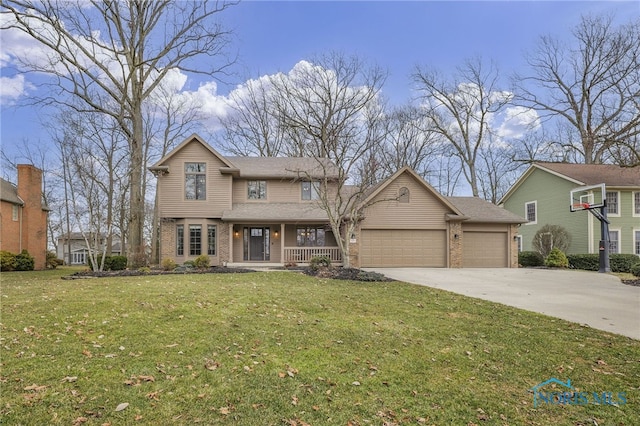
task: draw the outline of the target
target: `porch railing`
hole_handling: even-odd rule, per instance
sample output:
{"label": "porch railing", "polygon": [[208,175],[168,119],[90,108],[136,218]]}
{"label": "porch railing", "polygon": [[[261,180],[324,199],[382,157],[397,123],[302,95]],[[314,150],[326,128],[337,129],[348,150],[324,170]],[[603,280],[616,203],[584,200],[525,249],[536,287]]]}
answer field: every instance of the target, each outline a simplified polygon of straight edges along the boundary
{"label": "porch railing", "polygon": [[325,256],[329,257],[332,263],[342,263],[342,257],[339,247],[284,247],[284,262],[307,263],[315,256]]}

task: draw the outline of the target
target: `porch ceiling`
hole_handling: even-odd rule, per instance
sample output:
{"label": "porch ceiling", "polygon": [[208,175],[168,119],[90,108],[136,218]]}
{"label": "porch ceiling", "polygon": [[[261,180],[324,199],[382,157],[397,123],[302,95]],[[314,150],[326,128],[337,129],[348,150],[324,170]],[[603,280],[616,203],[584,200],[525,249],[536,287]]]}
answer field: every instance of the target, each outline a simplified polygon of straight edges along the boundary
{"label": "porch ceiling", "polygon": [[316,221],[325,222],[329,220],[325,210],[313,203],[239,203],[233,205],[231,210],[227,210],[223,212],[222,221],[259,221],[263,222],[267,221],[272,222],[303,221]]}

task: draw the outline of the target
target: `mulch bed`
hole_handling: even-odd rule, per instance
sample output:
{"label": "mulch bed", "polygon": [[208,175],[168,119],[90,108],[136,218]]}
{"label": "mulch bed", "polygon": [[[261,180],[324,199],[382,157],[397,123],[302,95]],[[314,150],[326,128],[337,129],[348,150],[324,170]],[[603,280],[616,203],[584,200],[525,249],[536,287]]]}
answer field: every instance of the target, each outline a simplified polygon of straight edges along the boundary
{"label": "mulch bed", "polygon": [[638,279],[625,279],[621,280],[622,282],[623,283],[627,285],[636,286],[640,287],[640,278],[636,278]]}
{"label": "mulch bed", "polygon": [[[206,269],[186,268],[180,268],[173,271],[166,271],[159,269],[152,269],[149,271],[128,270],[114,271],[94,271],[90,270],[80,271],[61,278],[67,280],[109,277],[124,277],[158,275],[208,274],[217,273],[243,273],[256,272],[255,270],[242,268],[216,267],[211,267]],[[302,267],[300,268],[284,268],[290,270],[299,271],[307,275],[322,278],[359,281],[375,281],[388,282],[393,280],[380,274],[364,271],[354,268],[346,268],[338,267],[313,269],[308,267]]]}

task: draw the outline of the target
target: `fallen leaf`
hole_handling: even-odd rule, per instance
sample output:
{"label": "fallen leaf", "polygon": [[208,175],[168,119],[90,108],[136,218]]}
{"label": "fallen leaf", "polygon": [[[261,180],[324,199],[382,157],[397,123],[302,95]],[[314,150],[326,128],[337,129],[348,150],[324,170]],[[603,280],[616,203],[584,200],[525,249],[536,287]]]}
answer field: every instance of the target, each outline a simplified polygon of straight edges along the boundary
{"label": "fallen leaf", "polygon": [[47,386],[45,385],[39,385],[33,384],[24,388],[25,391],[33,390],[37,392],[38,392],[47,388]]}
{"label": "fallen leaf", "polygon": [[134,418],[135,421],[139,421],[143,419],[143,416],[139,414],[137,414]]}
{"label": "fallen leaf", "polygon": [[78,378],[77,376],[67,376],[60,381],[63,382],[67,382],[69,383],[76,382]]}
{"label": "fallen leaf", "polygon": [[79,417],[75,419],[74,420],[72,424],[73,426],[77,426],[87,422],[88,420],[88,418],[84,417]]}
{"label": "fallen leaf", "polygon": [[206,359],[205,362],[205,368],[212,371],[217,369],[220,365],[220,363],[216,361],[210,359]]}
{"label": "fallen leaf", "polygon": [[351,384],[354,386],[359,386],[361,385],[359,381],[355,381]]}
{"label": "fallen leaf", "polygon": [[226,415],[230,414],[231,411],[229,407],[221,407],[219,410],[220,414]]}
{"label": "fallen leaf", "polygon": [[598,359],[597,362],[598,365],[607,365],[607,364],[604,360],[600,359]]}
{"label": "fallen leaf", "polygon": [[89,358],[92,358],[92,354],[89,350],[85,349],[83,349],[82,354]]}
{"label": "fallen leaf", "polygon": [[125,410],[129,405],[129,403],[121,403],[116,407],[115,411],[117,412]]}
{"label": "fallen leaf", "polygon": [[155,380],[154,376],[140,375],[139,374],[138,378],[140,381],[147,382],[155,382]]}
{"label": "fallen leaf", "polygon": [[293,396],[292,397],[292,402],[291,400],[292,405],[297,406],[299,400],[297,396],[295,395]]}

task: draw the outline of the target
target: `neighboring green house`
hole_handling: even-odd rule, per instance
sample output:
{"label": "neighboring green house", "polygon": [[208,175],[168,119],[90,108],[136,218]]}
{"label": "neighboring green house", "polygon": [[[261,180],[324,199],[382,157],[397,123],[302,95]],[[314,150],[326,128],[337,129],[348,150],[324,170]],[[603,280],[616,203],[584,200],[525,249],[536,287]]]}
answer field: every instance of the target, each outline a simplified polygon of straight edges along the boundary
{"label": "neighboring green house", "polygon": [[570,212],[570,190],[577,187],[604,183],[606,187],[606,207],[610,223],[609,227],[610,247],[611,253],[632,253],[640,255],[640,167],[621,167],[613,165],[579,164],[539,162],[531,165],[498,203],[507,210],[524,217],[529,221],[519,228],[519,251],[532,251],[532,240],[536,232],[545,224],[561,225],[570,233],[572,238],[568,253],[597,253],[599,241],[601,236],[600,221],[587,211]]}

